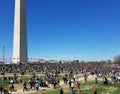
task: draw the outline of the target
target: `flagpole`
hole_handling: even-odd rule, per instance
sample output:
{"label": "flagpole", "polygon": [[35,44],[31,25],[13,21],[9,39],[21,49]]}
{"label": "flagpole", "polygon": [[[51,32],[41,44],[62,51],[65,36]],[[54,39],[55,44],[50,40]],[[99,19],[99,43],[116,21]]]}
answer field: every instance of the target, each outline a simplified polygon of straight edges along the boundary
{"label": "flagpole", "polygon": [[4,61],[5,51],[5,46],[3,46],[3,63],[4,65]]}
{"label": "flagpole", "polygon": [[4,62],[5,50],[5,46],[3,46],[3,76],[2,83],[4,86],[4,81],[5,71],[4,67],[5,69],[4,63],[6,62]]}

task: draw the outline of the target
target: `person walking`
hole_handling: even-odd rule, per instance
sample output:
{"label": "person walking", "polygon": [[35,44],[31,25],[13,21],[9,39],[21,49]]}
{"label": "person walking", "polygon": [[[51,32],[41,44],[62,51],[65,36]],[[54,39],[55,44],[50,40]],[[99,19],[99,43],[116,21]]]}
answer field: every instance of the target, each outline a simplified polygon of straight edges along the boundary
{"label": "person walking", "polygon": [[15,88],[13,84],[11,85],[12,91],[15,91]]}
{"label": "person walking", "polygon": [[23,85],[23,91],[26,90],[27,92],[27,87],[26,80]]}

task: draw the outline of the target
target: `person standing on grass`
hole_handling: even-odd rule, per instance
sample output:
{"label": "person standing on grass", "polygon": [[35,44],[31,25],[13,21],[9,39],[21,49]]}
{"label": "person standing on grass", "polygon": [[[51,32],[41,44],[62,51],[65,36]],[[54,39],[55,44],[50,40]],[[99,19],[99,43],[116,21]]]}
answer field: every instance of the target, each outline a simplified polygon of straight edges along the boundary
{"label": "person standing on grass", "polygon": [[60,80],[58,78],[57,82],[59,88],[60,86]]}
{"label": "person standing on grass", "polygon": [[93,87],[94,94],[97,94],[97,86],[95,84]]}
{"label": "person standing on grass", "polygon": [[64,94],[63,88],[60,88],[60,94]]}
{"label": "person standing on grass", "polygon": [[83,84],[84,86],[85,84],[85,79],[82,80]]}
{"label": "person standing on grass", "polygon": [[81,90],[80,89],[80,84],[81,83],[77,82],[77,90],[79,94],[80,94]]}
{"label": "person standing on grass", "polygon": [[71,89],[71,80],[69,80],[69,86]]}
{"label": "person standing on grass", "polygon": [[98,79],[99,78],[95,77],[95,83],[98,84]]}
{"label": "person standing on grass", "polygon": [[74,83],[72,79],[71,84],[71,88],[73,92],[74,87]]}
{"label": "person standing on grass", "polygon": [[1,86],[0,84],[0,94],[2,94],[3,88],[2,84]]}

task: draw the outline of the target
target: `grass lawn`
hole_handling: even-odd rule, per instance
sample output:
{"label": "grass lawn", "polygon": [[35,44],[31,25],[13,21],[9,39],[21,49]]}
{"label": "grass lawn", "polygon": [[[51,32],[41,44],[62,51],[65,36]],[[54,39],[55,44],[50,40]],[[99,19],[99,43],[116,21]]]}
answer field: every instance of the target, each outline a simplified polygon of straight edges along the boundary
{"label": "grass lawn", "polygon": [[[102,82],[98,82],[100,83],[96,84],[97,88],[97,94],[120,94],[120,83],[105,85],[104,86]],[[86,85],[82,85],[81,83],[82,94],[93,94],[93,90],[92,86],[96,83],[92,82],[87,82]],[[59,94],[59,88],[57,89],[53,89],[41,92],[39,91],[35,93],[29,93],[32,94]],[[71,94],[71,88],[70,90],[69,85],[65,85],[63,86],[64,94]],[[77,90],[76,89],[76,88],[73,89],[77,92],[74,94],[78,94]]]}
{"label": "grass lawn", "polygon": [[[97,94],[120,94],[120,83],[116,83],[107,85],[103,85],[103,82],[101,81],[100,80],[98,84],[96,84],[97,88]],[[96,83],[92,81],[90,81],[86,82],[85,86],[84,84],[83,86],[82,81],[80,81],[81,86],[82,94],[93,94],[93,89],[92,86]],[[59,88],[55,89],[49,89],[44,91],[40,91],[33,93],[28,92],[30,93],[28,94],[59,94]],[[63,85],[62,88],[63,86],[64,94],[71,94],[71,88],[70,90],[69,85]],[[29,81],[27,80],[31,77],[29,76],[22,76],[24,81]],[[4,84],[4,86],[7,87],[8,85],[8,83],[5,79]],[[18,84],[15,86],[18,86],[18,88],[22,89],[22,84]],[[61,81],[62,77],[60,74],[57,78],[56,76],[56,79],[60,79]],[[2,84],[2,77],[0,77],[0,84]],[[76,90],[76,93],[74,94],[78,94],[76,89],[75,87],[74,90]],[[76,87],[76,85],[74,86]]]}

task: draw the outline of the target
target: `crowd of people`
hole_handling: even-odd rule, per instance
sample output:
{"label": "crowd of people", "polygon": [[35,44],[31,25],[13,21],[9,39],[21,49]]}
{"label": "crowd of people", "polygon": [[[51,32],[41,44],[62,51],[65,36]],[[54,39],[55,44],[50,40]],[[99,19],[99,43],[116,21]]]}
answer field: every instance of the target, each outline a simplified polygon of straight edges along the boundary
{"label": "crowd of people", "polygon": [[[23,91],[26,90],[26,91],[28,90],[27,83],[29,83],[29,90],[36,89],[34,90],[39,90],[40,87],[44,87],[49,88],[47,87],[53,86],[53,88],[61,87],[60,90],[60,94],[64,94],[64,90],[63,89],[60,85],[60,79],[58,79],[54,78],[58,76],[58,74],[64,74],[64,76],[62,78],[64,82],[64,84],[69,84],[70,87],[72,91],[72,94],[75,94],[74,87],[75,87],[74,84],[75,82],[77,85],[77,91],[80,92],[80,84],[76,79],[74,75],[75,74],[82,74],[84,78],[83,83],[84,84],[87,79],[88,75],[88,73],[92,75],[96,75],[95,79],[94,79],[96,84],[98,83],[98,79],[97,77],[101,75],[104,77],[104,82],[103,82],[105,85],[111,83],[120,83],[120,73],[119,75],[120,69],[120,65],[118,64],[111,63],[99,62],[100,63],[91,62],[87,63],[83,62],[84,63],[75,62],[69,63],[71,62],[63,63],[59,62],[61,63],[28,63],[10,64],[0,65],[1,76],[2,75],[6,75],[7,73],[11,73],[14,75],[11,77],[6,77],[3,79],[7,80],[8,84],[8,88],[6,88],[1,85],[0,86],[0,92],[4,91],[4,92],[8,92],[8,90],[12,92],[14,92],[15,91],[14,84],[19,83],[23,83]],[[19,74],[24,75],[28,74],[33,76],[27,80],[29,81],[23,81],[23,79],[17,75]],[[45,76],[41,78],[35,74],[41,74],[45,75]],[[94,86],[93,89],[95,93],[93,94],[97,94],[96,92],[97,88],[98,87]],[[109,76],[111,76],[111,81],[110,81],[106,78]],[[7,94],[9,93],[5,93]]]}

